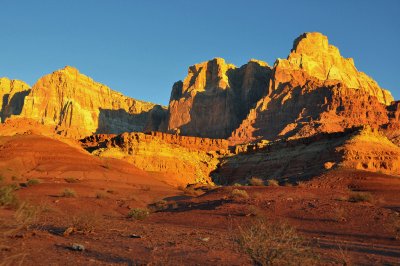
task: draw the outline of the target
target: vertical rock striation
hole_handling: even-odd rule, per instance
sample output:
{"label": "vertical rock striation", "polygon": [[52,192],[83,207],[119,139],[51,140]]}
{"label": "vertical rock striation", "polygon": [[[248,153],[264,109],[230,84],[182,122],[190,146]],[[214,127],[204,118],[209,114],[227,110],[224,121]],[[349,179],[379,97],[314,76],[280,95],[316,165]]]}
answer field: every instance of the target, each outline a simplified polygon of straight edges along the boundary
{"label": "vertical rock striation", "polygon": [[187,77],[182,81],[176,82],[173,87],[169,105],[169,113],[164,129],[169,132],[178,132],[183,135],[216,138],[227,138],[246,116],[251,107],[261,98],[268,88],[268,82],[271,69],[266,63],[256,60],[252,60],[240,68],[238,68],[231,64],[227,64],[222,58],[216,58],[215,59],[192,66],[189,68]]}
{"label": "vertical rock striation", "polygon": [[70,137],[79,138],[90,135],[94,133],[118,133],[134,131],[156,130],[165,113],[162,107],[151,103],[136,100],[125,96],[100,83],[96,82],[90,78],[80,73],[77,69],[68,66],[63,69],[54,72],[41,78],[32,88],[30,94],[26,97],[21,116],[41,122],[43,124],[55,126],[57,132]]}

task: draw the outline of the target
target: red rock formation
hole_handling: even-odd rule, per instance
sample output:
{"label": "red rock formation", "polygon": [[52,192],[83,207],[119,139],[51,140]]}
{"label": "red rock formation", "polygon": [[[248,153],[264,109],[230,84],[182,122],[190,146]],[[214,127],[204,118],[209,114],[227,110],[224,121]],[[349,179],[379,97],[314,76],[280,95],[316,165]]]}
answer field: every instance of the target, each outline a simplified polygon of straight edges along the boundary
{"label": "red rock formation", "polygon": [[64,69],[56,71],[39,79],[25,99],[24,106],[21,115],[23,117],[32,119],[44,124],[56,127],[56,131],[64,135],[76,138],[81,138],[96,133],[118,133],[134,131],[153,130],[157,130],[158,126],[163,118],[164,114],[163,108],[154,104],[140,101],[127,97],[103,85],[80,73],[77,69],[70,67],[65,67]]}
{"label": "red rock formation", "polygon": [[313,136],[289,140],[281,140],[262,145],[252,144],[243,145],[242,149],[234,155],[223,158],[218,169],[213,174],[215,183],[227,184],[238,182],[246,182],[249,178],[254,177],[265,179],[277,179],[281,181],[297,181],[314,177],[328,170],[336,168],[349,168],[374,172],[379,171],[387,174],[400,175],[400,147],[395,145],[376,130],[366,126],[359,128],[348,129],[343,132],[314,134]]}
{"label": "red rock formation", "polygon": [[293,49],[287,60],[278,59],[274,66],[268,94],[259,101],[239,127],[232,135],[230,139],[233,143],[252,141],[260,138],[273,140],[273,139],[293,137],[305,137],[321,132],[339,132],[354,126],[369,125],[376,127],[388,123],[387,105],[393,99],[388,91],[381,89],[376,82],[362,72],[358,72],[354,65],[353,60],[341,57],[337,48],[329,44],[326,37],[318,33],[310,33],[301,36],[295,40]]}
{"label": "red rock formation", "polygon": [[169,114],[164,129],[170,132],[177,132],[183,135],[216,138],[227,138],[247,114],[249,110],[261,97],[268,87],[268,82],[271,69],[266,63],[252,59],[248,64],[238,68],[230,64],[226,64],[224,60],[220,58],[216,58],[212,60],[189,67],[188,75],[183,82],[181,81],[174,84],[169,105]]}
{"label": "red rock formation", "polygon": [[103,157],[109,157],[121,159],[130,163],[142,170],[164,174],[164,181],[173,185],[184,185],[194,183],[212,183],[210,173],[215,170],[219,162],[218,157],[224,154],[228,153],[228,141],[220,139],[207,139],[192,137],[180,136],[156,132],[152,132],[147,134],[141,133],[125,133],[116,136],[104,135],[97,135],[89,137],[82,141],[87,150],[91,151],[95,155]]}

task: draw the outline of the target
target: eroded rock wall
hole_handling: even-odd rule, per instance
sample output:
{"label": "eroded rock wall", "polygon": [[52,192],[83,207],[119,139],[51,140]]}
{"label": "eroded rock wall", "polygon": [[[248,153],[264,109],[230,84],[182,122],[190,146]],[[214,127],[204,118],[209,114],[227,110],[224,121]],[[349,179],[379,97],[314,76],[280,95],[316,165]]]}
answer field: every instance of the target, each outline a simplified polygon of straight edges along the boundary
{"label": "eroded rock wall", "polygon": [[70,137],[79,138],[87,136],[95,133],[118,133],[134,131],[157,130],[159,124],[163,118],[165,112],[162,107],[151,103],[136,100],[125,96],[100,83],[96,82],[90,78],[80,73],[77,69],[70,67],[65,68],[54,72],[39,79],[25,100],[21,116],[35,120],[47,125],[54,125],[59,133]]}
{"label": "eroded rock wall", "polygon": [[[163,133],[153,132],[148,134],[140,133],[124,133],[120,135],[108,137],[104,135],[87,138],[84,142],[85,146],[95,155],[105,157],[110,157],[124,160],[143,170],[164,174],[164,181],[172,185],[183,185],[195,183],[213,183],[209,174],[215,170],[219,162],[219,157],[228,152],[228,141],[220,139],[207,139],[192,137],[179,136]],[[98,143],[93,146],[89,143]]]}

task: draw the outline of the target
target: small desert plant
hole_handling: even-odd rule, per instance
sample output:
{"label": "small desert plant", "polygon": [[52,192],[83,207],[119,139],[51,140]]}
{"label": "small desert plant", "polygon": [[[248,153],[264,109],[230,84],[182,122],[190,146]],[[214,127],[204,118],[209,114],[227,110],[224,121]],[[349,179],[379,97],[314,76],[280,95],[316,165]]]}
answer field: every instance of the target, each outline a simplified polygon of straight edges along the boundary
{"label": "small desert plant", "polygon": [[78,183],[80,180],[76,178],[72,177],[67,177],[63,179],[68,183]]}
{"label": "small desert plant", "polygon": [[22,202],[16,211],[14,215],[14,217],[16,221],[21,229],[24,228],[29,229],[30,226],[38,221],[41,211],[39,207],[35,206],[32,205],[26,202]]}
{"label": "small desert plant", "polygon": [[18,207],[19,203],[19,201],[17,197],[14,192],[15,190],[13,186],[2,186],[4,187],[0,187],[0,206],[7,206],[14,207]]}
{"label": "small desert plant", "polygon": [[337,245],[336,255],[339,260],[339,265],[349,266],[353,265],[352,258],[351,254],[350,254],[348,249],[346,247],[342,247],[342,246],[339,242]]}
{"label": "small desert plant", "polygon": [[366,192],[355,192],[351,193],[348,199],[348,201],[353,202],[372,202],[373,197],[372,196],[370,193]]}
{"label": "small desert plant", "polygon": [[128,218],[132,218],[136,220],[143,220],[147,218],[149,214],[149,211],[147,209],[137,208],[132,208],[128,213]]}
{"label": "small desert plant", "polygon": [[8,185],[14,190],[19,190],[21,188],[19,184],[15,183],[12,183]]}
{"label": "small desert plant", "polygon": [[246,191],[246,190],[237,189],[233,189],[231,192],[231,198],[234,200],[245,200],[249,198],[249,196],[247,192]]}
{"label": "small desert plant", "polygon": [[313,261],[315,264],[315,257],[311,250],[303,239],[299,236],[294,228],[283,222],[275,223],[269,222],[263,219],[258,219],[251,224],[238,228],[238,235],[236,236],[236,240],[242,251],[248,254],[252,258],[256,265],[313,265]]}
{"label": "small desert plant", "polygon": [[70,228],[73,228],[75,232],[85,233],[83,234],[94,232],[95,230],[99,225],[101,221],[101,217],[96,213],[86,212],[82,213],[80,213],[73,216],[72,217],[70,223]]}
{"label": "small desert plant", "polygon": [[29,179],[28,181],[27,179],[26,186],[31,186],[36,185],[41,183],[42,182],[38,179]]}
{"label": "small desert plant", "polygon": [[264,186],[264,182],[261,178],[253,177],[249,179],[249,184],[252,186]]}
{"label": "small desert plant", "polygon": [[344,202],[342,201],[348,201],[348,198],[345,196],[340,196],[335,199],[335,200],[340,201]]}
{"label": "small desert plant", "polygon": [[267,181],[267,185],[270,186],[279,186],[279,182],[278,181],[274,179],[271,179]]}
{"label": "small desert plant", "polygon": [[76,197],[76,193],[73,189],[67,188],[66,187],[62,193],[62,196],[65,197]]}
{"label": "small desert plant", "polygon": [[231,186],[243,186],[243,185],[239,183],[235,183]]}

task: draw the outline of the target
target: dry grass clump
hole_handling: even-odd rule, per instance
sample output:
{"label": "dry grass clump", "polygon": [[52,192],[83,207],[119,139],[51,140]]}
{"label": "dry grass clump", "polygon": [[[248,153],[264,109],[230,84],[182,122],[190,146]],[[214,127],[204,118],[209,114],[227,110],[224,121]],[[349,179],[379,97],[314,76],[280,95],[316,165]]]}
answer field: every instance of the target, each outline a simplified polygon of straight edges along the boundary
{"label": "dry grass clump", "polygon": [[249,184],[252,186],[263,186],[265,185],[263,180],[261,178],[253,177],[249,179]]}
{"label": "dry grass clump", "polygon": [[244,200],[249,199],[249,196],[246,190],[238,189],[234,189],[231,191],[231,195],[230,195],[233,200],[236,201]]}
{"label": "dry grass clump", "polygon": [[372,202],[373,198],[371,193],[365,192],[352,192],[349,197],[348,200],[350,202]]}
{"label": "dry grass clump", "polygon": [[42,211],[40,207],[32,205],[31,204],[26,202],[22,202],[14,214],[15,221],[17,222],[19,229],[28,229],[39,220],[40,215]]}
{"label": "dry grass clump", "polygon": [[267,181],[267,185],[270,186],[279,186],[279,182],[278,181],[274,179],[271,179]]}
{"label": "dry grass clump", "polygon": [[13,186],[9,185],[7,186],[0,187],[0,206],[4,206],[16,208],[19,206],[19,201],[18,197],[14,194],[15,189]]}
{"label": "dry grass clump", "polygon": [[245,212],[245,216],[251,216],[260,218],[264,216],[264,215],[261,209],[258,207],[254,205],[250,205],[246,207]]}
{"label": "dry grass clump", "polygon": [[73,189],[67,188],[66,187],[62,193],[62,197],[67,197],[71,198],[72,197],[76,197],[77,194],[76,193]]}
{"label": "dry grass clump", "polygon": [[68,228],[72,228],[74,232],[84,233],[85,234],[94,232],[96,228],[100,225],[101,221],[101,217],[98,214],[90,212],[83,212],[85,213],[80,213],[73,216],[72,217],[70,221],[70,227]]}
{"label": "dry grass clump", "polygon": [[252,259],[256,265],[315,265],[316,261],[316,257],[303,239],[299,236],[294,228],[287,224],[282,222],[278,223],[269,222],[263,219],[259,219],[248,225],[238,228],[238,234],[235,239],[243,252],[247,253]]}
{"label": "dry grass clump", "polygon": [[132,208],[128,213],[128,218],[131,218],[137,220],[142,220],[146,219],[149,215],[150,214],[149,210],[141,208]]}

